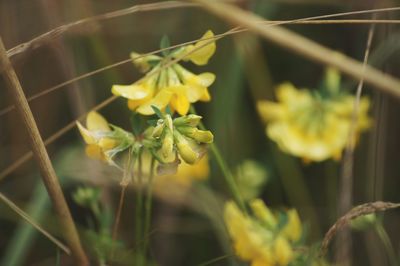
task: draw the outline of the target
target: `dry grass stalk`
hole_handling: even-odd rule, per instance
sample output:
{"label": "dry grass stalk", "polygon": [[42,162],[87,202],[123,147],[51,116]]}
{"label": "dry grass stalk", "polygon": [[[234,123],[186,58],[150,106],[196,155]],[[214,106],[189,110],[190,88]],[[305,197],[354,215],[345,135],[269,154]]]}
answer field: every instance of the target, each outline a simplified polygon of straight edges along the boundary
{"label": "dry grass stalk", "polygon": [[[356,130],[358,119],[359,108],[364,80],[362,77],[359,82],[357,87],[356,96],[354,102],[354,108],[352,114],[352,122],[350,127],[348,139],[343,158],[341,176],[341,185],[338,210],[339,215],[341,215],[350,209],[353,203],[353,178],[354,153],[353,151],[355,146]],[[342,265],[351,265],[352,238],[349,230],[345,230],[340,236],[338,241],[337,256],[337,260],[341,260]],[[363,62],[364,71],[368,61],[369,55],[375,30],[375,25],[371,25],[368,34]]]}
{"label": "dry grass stalk", "polygon": [[[81,29],[85,29],[86,26],[99,21],[115,18],[138,12],[150,11],[167,9],[187,7],[194,6],[193,4],[187,3],[183,3],[176,1],[165,1],[167,2],[136,5],[128,8],[115,11],[91,17],[86,18],[63,25],[56,28],[50,31],[38,36],[30,41],[18,45],[12,48],[7,51],[7,55],[11,57],[29,50],[39,47],[44,43],[50,42],[61,35],[69,31]],[[91,27],[91,29],[96,29],[96,27]]]}
{"label": "dry grass stalk", "polygon": [[70,255],[70,249],[54,237],[48,232],[35,222],[32,218],[9,199],[4,195],[5,194],[0,193],[0,200],[2,201],[7,205],[21,217],[46,237],[63,251],[67,254]]}
{"label": "dry grass stalk", "polygon": [[8,88],[17,110],[28,132],[29,139],[33,154],[39,166],[44,184],[53,203],[56,212],[58,216],[61,229],[74,257],[79,265],[88,265],[88,261],[81,245],[77,231],[57,177],[48,155],[44,144],[31,111],[18,78],[7,55],[3,42],[0,37],[0,65],[3,70],[3,74]]}
{"label": "dry grass stalk", "polygon": [[349,224],[352,220],[362,216],[370,214],[400,207],[400,203],[396,203],[377,201],[378,202],[373,202],[360,205],[355,207],[348,212],[343,216],[337,220],[333,226],[329,229],[324,238],[321,247],[320,252],[320,256],[324,256],[330,243],[332,239],[337,233],[339,231]]}
{"label": "dry grass stalk", "polygon": [[364,78],[365,82],[384,92],[396,97],[400,99],[400,80],[385,74],[378,70],[370,66],[366,66],[364,71],[363,64],[358,61],[344,55],[333,50],[327,48],[317,43],[291,31],[276,25],[268,28],[262,25],[263,18],[234,6],[214,1],[206,0],[190,0],[190,1],[201,4],[204,8],[225,20],[236,25],[246,28],[250,31],[257,34],[270,41],[297,54],[319,63],[337,68],[342,72],[358,80]]}

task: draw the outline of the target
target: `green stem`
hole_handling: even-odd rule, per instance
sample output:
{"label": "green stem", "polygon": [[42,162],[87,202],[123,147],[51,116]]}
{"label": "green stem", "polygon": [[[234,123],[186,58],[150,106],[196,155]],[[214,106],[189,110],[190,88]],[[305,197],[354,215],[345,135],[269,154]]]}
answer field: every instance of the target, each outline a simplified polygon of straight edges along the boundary
{"label": "green stem", "polygon": [[141,265],[142,263],[142,229],[142,225],[141,221],[142,215],[143,202],[142,187],[142,153],[143,152],[139,151],[138,160],[138,168],[137,181],[136,202],[135,223],[135,227],[136,257],[135,255],[136,261],[136,265]]}
{"label": "green stem", "polygon": [[[236,202],[243,211],[246,212],[246,207],[242,197],[235,179],[227,164],[221,154],[221,153],[215,143],[211,143],[210,146],[212,152],[221,171],[229,188],[229,189],[233,196]],[[190,108],[190,112],[197,115],[197,113],[193,105]],[[204,125],[201,121],[199,125],[200,129],[205,130],[205,126]]]}
{"label": "green stem", "polygon": [[[152,198],[152,189],[154,174],[154,169],[155,161],[153,157],[150,166],[149,177],[148,181],[146,194],[145,211],[144,233],[144,241],[143,252],[143,256],[146,257],[146,252],[150,241],[149,240],[150,236],[149,235],[150,226],[151,222],[151,218]],[[147,264],[146,262],[145,265]]]}
{"label": "green stem", "polygon": [[390,263],[390,265],[394,266],[398,266],[399,265],[393,246],[387,233],[383,226],[381,221],[377,221],[377,222],[375,225],[375,229],[377,233],[383,244],[388,256]]}

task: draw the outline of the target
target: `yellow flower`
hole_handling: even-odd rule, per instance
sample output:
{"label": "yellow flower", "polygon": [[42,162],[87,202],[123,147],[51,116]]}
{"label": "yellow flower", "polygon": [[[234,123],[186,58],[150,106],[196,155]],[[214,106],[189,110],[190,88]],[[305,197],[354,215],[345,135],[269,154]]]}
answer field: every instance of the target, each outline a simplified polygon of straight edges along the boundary
{"label": "yellow flower", "polygon": [[[215,41],[210,42],[214,36],[214,33],[210,30],[208,30],[202,37],[200,41],[199,41],[193,45],[189,45],[175,54],[176,55],[173,56],[178,57],[182,54],[190,53],[188,55],[184,57],[184,60],[188,61],[189,60],[196,64],[197,65],[206,65],[216,50],[216,46]],[[211,42],[208,44],[206,43]]]}
{"label": "yellow flower", "polygon": [[[341,154],[347,143],[351,127],[354,96],[348,95],[339,95],[335,97],[329,97],[325,98],[317,94],[312,94],[311,91],[303,89],[296,89],[291,83],[284,83],[277,88],[277,103],[268,101],[260,101],[257,106],[260,114],[267,123],[266,135],[276,142],[281,150],[288,153],[302,158],[306,161],[322,161],[331,158],[340,160]],[[361,100],[356,127],[357,136],[371,125],[370,119],[367,114],[369,107],[369,99],[364,96]],[[330,82],[334,84],[335,80]]]}
{"label": "yellow flower", "polygon": [[[201,65],[206,64],[215,51],[215,41],[203,47],[205,40],[202,40],[195,44],[187,46],[172,52],[170,56],[162,57],[153,55],[145,56],[132,52],[130,56],[134,59],[134,64],[142,71],[147,73],[142,79],[130,85],[114,85],[112,88],[112,94],[128,99],[128,107],[132,110],[144,115],[150,115],[155,114],[152,106],[156,106],[158,109],[163,110],[169,105],[173,111],[177,112],[181,115],[187,114],[190,108],[190,104],[199,101],[209,101],[211,98],[208,88],[215,81],[215,75],[207,72],[197,75],[187,70],[177,63],[171,65],[167,67],[163,66],[169,63],[172,57],[177,57],[182,53],[193,52],[184,59],[190,60],[196,64]],[[208,31],[202,38],[205,39],[213,36],[212,32]]]}
{"label": "yellow flower", "polygon": [[174,174],[163,175],[156,178],[156,184],[159,185],[163,184],[168,183],[176,184],[184,186],[190,186],[193,181],[201,181],[206,179],[209,175],[209,171],[210,171],[209,167],[208,156],[204,155],[196,164],[189,164],[182,160],[178,167],[177,172]]}
{"label": "yellow flower", "polygon": [[282,230],[282,234],[290,240],[294,242],[298,241],[301,238],[302,230],[301,222],[297,212],[295,209],[292,209],[287,212],[288,217],[288,221],[284,228]]}
{"label": "yellow flower", "polygon": [[90,112],[86,119],[86,129],[80,122],[76,122],[79,130],[83,138],[87,145],[86,148],[86,153],[89,157],[100,160],[110,162],[111,158],[107,154],[107,152],[117,146],[117,141],[113,139],[106,136],[111,130],[106,120],[99,113],[95,112]]}
{"label": "yellow flower", "polygon": [[[255,216],[244,215],[239,209],[236,204],[230,201],[225,204],[224,213],[224,219],[230,236],[232,240],[234,249],[238,257],[246,261],[251,262],[251,265],[261,265],[265,266],[288,265],[296,256],[292,246],[294,242],[294,236],[298,237],[297,233],[301,231],[289,234],[277,224],[277,219],[259,198],[250,203],[250,205]],[[297,221],[292,218],[293,214],[287,213],[289,217],[289,221],[286,226],[292,222],[291,229]]]}

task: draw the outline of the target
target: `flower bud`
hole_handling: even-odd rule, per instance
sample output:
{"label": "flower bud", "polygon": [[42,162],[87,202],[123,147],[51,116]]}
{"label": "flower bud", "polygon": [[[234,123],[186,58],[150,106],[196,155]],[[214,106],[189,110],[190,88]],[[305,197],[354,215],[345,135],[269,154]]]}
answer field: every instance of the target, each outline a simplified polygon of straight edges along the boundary
{"label": "flower bud", "polygon": [[153,130],[152,135],[152,137],[156,138],[160,137],[164,129],[165,125],[165,123],[158,123]]}
{"label": "flower bud", "polygon": [[181,126],[185,126],[196,127],[199,123],[202,118],[202,117],[198,115],[191,114],[189,115],[180,117],[175,119],[174,121],[174,125],[178,127]]}
{"label": "flower bud", "polygon": [[177,146],[179,153],[184,161],[189,164],[194,164],[197,160],[197,154],[193,151],[188,143],[181,142],[177,144]]}
{"label": "flower bud", "polygon": [[210,131],[198,130],[197,128],[193,135],[192,133],[191,139],[192,138],[197,141],[201,143],[212,143],[213,141],[213,135]]}
{"label": "flower bud", "polygon": [[168,161],[174,159],[173,146],[173,137],[170,131],[168,130],[167,130],[162,142],[161,152],[162,158],[163,160]]}
{"label": "flower bud", "polygon": [[175,131],[174,134],[174,136],[178,151],[180,155],[185,162],[189,164],[193,164],[197,161],[198,157],[198,155],[191,147],[189,143],[179,132]]}

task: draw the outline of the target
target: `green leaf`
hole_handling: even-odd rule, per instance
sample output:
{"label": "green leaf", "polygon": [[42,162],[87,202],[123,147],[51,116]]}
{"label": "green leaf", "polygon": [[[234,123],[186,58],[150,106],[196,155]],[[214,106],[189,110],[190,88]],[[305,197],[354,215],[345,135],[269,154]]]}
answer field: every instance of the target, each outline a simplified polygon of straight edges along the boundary
{"label": "green leaf", "polygon": [[[166,35],[164,35],[161,40],[160,45],[160,49],[165,49],[170,47],[170,41],[168,36]],[[165,56],[168,56],[170,52],[169,50],[165,50],[161,53]]]}
{"label": "green leaf", "polygon": [[166,114],[168,114],[172,116],[172,112],[170,107],[168,104],[165,110]]}
{"label": "green leaf", "polygon": [[164,116],[161,111],[161,110],[156,107],[157,106],[152,105],[151,107],[157,116],[161,119],[165,118],[164,117]]}

